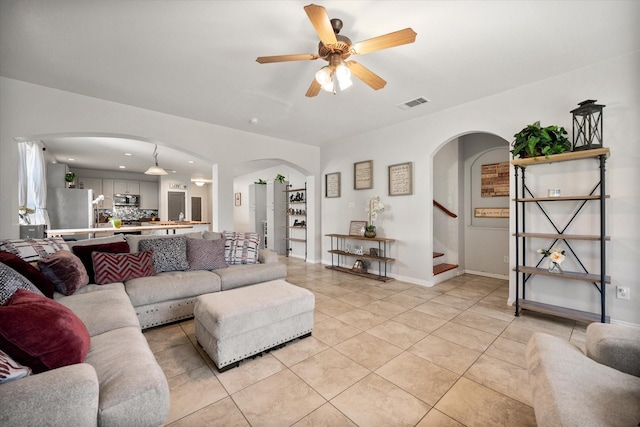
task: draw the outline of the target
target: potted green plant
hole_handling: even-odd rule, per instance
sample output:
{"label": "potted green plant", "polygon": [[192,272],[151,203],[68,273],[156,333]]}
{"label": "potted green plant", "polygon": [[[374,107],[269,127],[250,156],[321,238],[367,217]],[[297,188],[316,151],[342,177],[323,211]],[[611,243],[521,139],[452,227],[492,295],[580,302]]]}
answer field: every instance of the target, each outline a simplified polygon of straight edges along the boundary
{"label": "potted green plant", "polygon": [[571,149],[571,142],[566,138],[567,132],[564,127],[559,127],[555,125],[545,127],[541,127],[540,122],[536,122],[527,126],[514,135],[515,139],[511,144],[513,148],[510,152],[513,158],[519,157],[521,158],[542,156],[543,155],[547,157],[553,154],[559,154]]}
{"label": "potted green plant", "polygon": [[65,181],[69,184],[69,188],[73,188],[74,186],[73,184],[76,178],[76,176],[75,172],[69,172],[65,174]]}

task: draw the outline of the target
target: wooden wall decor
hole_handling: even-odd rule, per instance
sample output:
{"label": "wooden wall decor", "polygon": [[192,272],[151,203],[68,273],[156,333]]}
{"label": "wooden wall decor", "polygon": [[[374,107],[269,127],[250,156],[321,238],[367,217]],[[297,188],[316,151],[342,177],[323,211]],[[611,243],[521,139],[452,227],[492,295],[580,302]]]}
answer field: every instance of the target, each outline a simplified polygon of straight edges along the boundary
{"label": "wooden wall decor", "polygon": [[481,197],[509,197],[509,162],[502,162],[500,163],[486,164],[481,166]]}

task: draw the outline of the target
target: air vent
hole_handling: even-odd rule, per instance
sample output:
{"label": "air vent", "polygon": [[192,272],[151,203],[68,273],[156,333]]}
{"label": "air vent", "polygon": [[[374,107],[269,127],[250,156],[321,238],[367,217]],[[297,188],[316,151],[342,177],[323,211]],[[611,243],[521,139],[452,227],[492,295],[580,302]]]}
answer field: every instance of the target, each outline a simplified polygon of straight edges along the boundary
{"label": "air vent", "polygon": [[406,110],[429,102],[428,98],[422,97],[418,97],[420,98],[413,99],[400,104],[397,106],[401,109]]}

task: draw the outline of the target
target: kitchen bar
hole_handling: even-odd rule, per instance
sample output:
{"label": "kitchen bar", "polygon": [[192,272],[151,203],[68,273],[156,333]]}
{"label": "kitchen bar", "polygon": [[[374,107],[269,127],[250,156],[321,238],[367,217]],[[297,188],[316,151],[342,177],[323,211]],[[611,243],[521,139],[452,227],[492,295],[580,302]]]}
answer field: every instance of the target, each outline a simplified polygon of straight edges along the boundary
{"label": "kitchen bar", "polygon": [[67,235],[89,235],[94,238],[96,233],[107,233],[112,234],[132,232],[143,231],[166,230],[168,235],[171,229],[175,235],[175,229],[186,229],[193,228],[193,225],[187,224],[175,224],[171,225],[160,225],[138,226],[126,226],[118,228],[110,228],[106,227],[102,228],[89,228],[67,229],[56,229],[46,230],[47,237]]}

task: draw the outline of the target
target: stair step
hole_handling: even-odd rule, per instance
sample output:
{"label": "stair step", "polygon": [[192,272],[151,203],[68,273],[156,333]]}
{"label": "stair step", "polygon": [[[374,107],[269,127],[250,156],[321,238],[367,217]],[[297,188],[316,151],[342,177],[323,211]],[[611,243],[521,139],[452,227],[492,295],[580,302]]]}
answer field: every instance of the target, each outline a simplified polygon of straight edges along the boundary
{"label": "stair step", "polygon": [[458,267],[458,265],[453,264],[441,263],[443,264],[434,265],[433,270],[433,274],[436,275],[440,274]]}
{"label": "stair step", "polygon": [[444,256],[444,253],[434,252],[433,253],[433,257],[434,259],[440,257]]}

